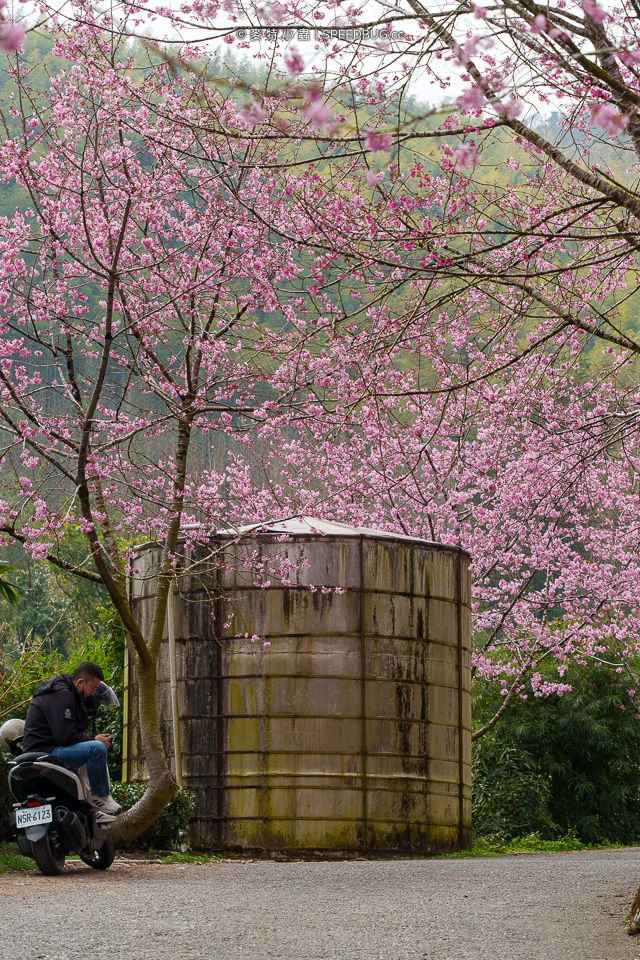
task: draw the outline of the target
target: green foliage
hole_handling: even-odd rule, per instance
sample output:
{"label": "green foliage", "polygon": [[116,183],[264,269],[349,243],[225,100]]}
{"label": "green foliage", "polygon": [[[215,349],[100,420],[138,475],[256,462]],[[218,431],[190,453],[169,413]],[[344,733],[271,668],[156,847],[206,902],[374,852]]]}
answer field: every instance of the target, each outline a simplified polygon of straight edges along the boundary
{"label": "green foliage", "polygon": [[[631,844],[640,838],[640,723],[632,701],[614,668],[592,664],[572,666],[562,678],[574,688],[562,697],[530,698],[514,703],[493,730],[474,745],[473,770],[473,805],[474,827],[479,836],[498,834],[507,839],[534,832],[547,841],[572,832],[584,843],[592,843],[606,837],[611,841]],[[480,725],[499,707],[500,695],[484,686],[477,698],[476,722]]]}
{"label": "green foliage", "polygon": [[556,826],[549,813],[552,784],[550,776],[540,770],[535,756],[499,739],[501,735],[499,730],[497,734],[489,734],[474,748],[472,765],[473,795],[472,809],[474,829],[479,836],[497,834],[503,837],[515,837],[525,832],[539,832],[547,836],[556,834]]}
{"label": "green foliage", "polygon": [[7,647],[16,651],[23,649],[28,645],[45,640],[59,652],[64,652],[69,634],[69,626],[67,612],[69,601],[57,588],[54,577],[48,564],[30,565],[28,569],[14,569],[13,582],[19,596],[19,602],[15,604],[12,610],[4,612],[4,618],[7,628]]}
{"label": "green foliage", "polygon": [[[12,567],[11,585],[17,593],[17,601],[10,607],[2,605],[4,659],[18,659],[26,646],[43,641],[62,654],[73,656],[73,648],[100,636],[102,626],[95,613],[105,601],[106,592],[101,585],[65,572],[46,561],[35,562],[15,548],[9,551]],[[87,546],[76,530],[68,529],[64,539],[64,559],[79,565],[85,561]],[[5,578],[0,563],[0,581]]]}
{"label": "green foliage", "polygon": [[539,833],[532,833],[525,836],[516,837],[510,840],[499,834],[490,835],[478,838],[474,846],[478,855],[536,852],[553,852],[574,851],[586,849],[587,845],[578,838],[572,830],[569,833],[554,840],[545,840],[541,838]]}
{"label": "green foliage", "polygon": [[2,647],[2,638],[0,634],[0,725],[10,717],[24,718],[33,691],[38,684],[49,677],[64,672],[64,662],[58,652],[50,649],[45,643],[30,643],[25,646],[17,657],[7,657]]}
{"label": "green foliage", "polygon": [[5,575],[6,573],[14,571],[15,569],[12,565],[4,561],[0,561],[0,598],[3,599],[11,605],[16,603],[18,595],[15,588],[15,585],[6,580]]}
{"label": "green foliage", "polygon": [[503,835],[495,834],[479,837],[475,840],[472,850],[440,855],[437,859],[499,856],[535,852],[563,852],[614,846],[606,842],[594,845],[583,843],[572,831],[554,840],[543,840],[537,832],[525,836],[508,839]]}
{"label": "green foliage", "polygon": [[[181,788],[159,815],[150,828],[135,840],[135,846],[146,846],[158,849],[168,850],[180,847],[183,843],[189,818],[195,806],[195,794],[186,788]],[[112,795],[124,810],[131,808],[142,796],[146,790],[146,785],[139,783],[112,783]]]}

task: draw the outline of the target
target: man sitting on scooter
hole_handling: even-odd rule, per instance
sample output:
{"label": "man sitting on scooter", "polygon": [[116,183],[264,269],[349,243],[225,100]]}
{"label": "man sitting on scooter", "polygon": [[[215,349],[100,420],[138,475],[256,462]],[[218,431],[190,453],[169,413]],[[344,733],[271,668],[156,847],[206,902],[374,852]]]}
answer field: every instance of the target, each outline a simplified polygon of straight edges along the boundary
{"label": "man sitting on scooter", "polygon": [[91,789],[91,802],[106,814],[117,814],[122,809],[110,795],[107,761],[107,751],[111,742],[111,735],[101,734],[92,737],[85,733],[90,723],[84,701],[91,698],[104,678],[101,668],[93,662],[83,662],[70,675],[64,674],[40,684],[35,691],[26,715],[23,744],[23,752],[42,751],[65,759],[73,771],[85,764]]}

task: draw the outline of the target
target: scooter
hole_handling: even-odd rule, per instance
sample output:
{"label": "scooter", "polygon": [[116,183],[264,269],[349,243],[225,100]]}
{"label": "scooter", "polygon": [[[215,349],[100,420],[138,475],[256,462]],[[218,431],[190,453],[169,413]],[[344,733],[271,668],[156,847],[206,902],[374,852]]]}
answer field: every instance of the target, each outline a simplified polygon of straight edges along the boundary
{"label": "scooter", "polygon": [[[24,721],[13,719],[0,726],[0,743],[13,755],[6,767],[10,792],[16,800],[9,823],[17,831],[17,841],[21,854],[34,859],[41,873],[50,876],[58,875],[64,870],[66,856],[74,854],[94,869],[105,870],[111,866],[115,857],[115,847],[108,828],[115,818],[97,809],[90,801],[90,787],[85,767],[73,772],[65,760],[53,755],[36,752],[23,753],[21,748]],[[95,721],[99,706],[115,707],[119,705],[117,697],[111,688],[102,681],[93,697],[95,711],[89,718]]]}

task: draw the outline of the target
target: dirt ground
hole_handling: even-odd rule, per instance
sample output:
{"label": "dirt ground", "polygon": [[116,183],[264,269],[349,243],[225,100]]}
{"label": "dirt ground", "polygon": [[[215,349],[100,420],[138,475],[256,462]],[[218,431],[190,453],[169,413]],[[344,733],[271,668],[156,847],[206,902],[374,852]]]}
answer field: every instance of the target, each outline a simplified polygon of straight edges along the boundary
{"label": "dirt ground", "polygon": [[46,878],[36,873],[10,873],[0,877],[2,913],[1,960],[259,960],[517,960],[640,960],[640,941],[627,937],[624,919],[640,881],[640,849],[523,855],[486,859],[316,862],[225,861],[219,863],[172,865],[117,860],[109,871],[99,873],[80,863],[69,864],[60,878]]}

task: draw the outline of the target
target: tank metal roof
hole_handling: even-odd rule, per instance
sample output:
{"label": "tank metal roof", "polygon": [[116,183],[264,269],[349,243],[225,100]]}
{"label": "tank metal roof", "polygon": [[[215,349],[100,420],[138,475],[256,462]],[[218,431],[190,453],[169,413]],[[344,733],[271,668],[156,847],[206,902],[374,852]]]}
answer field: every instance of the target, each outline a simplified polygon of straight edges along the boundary
{"label": "tank metal roof", "polygon": [[[461,547],[375,528],[362,527],[309,516],[303,516],[279,521],[266,521],[234,527],[222,528],[210,531],[211,538],[221,537],[226,538],[239,538],[249,535],[299,536],[360,537],[427,544],[438,549],[458,552],[470,556],[467,550]],[[187,524],[181,528],[181,540],[186,533],[202,530],[202,524]],[[147,548],[161,545],[150,541],[135,548],[134,553],[140,553]]]}
{"label": "tank metal roof", "polygon": [[425,542],[422,538],[418,538],[374,528],[363,527],[308,516],[273,522],[267,522],[245,525],[235,528],[220,529],[217,535],[236,535],[257,532],[268,534],[306,535],[361,536],[370,536],[411,541],[418,540]]}
{"label": "tank metal roof", "polygon": [[309,516],[304,516],[281,521],[265,522],[218,530],[216,536],[237,537],[253,533],[257,534],[297,536],[311,536],[315,535],[328,536],[361,537],[428,544],[439,549],[468,553],[464,548],[421,538],[375,528],[362,527]]}

